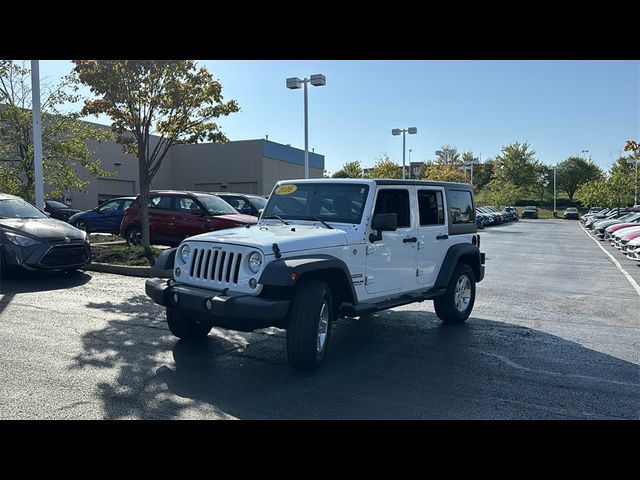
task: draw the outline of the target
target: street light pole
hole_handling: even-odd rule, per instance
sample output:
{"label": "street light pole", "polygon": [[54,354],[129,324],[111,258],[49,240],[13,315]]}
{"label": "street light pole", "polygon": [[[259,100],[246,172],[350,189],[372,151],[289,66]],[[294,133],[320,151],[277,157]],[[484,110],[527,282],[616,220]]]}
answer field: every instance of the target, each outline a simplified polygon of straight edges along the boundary
{"label": "street light pole", "polygon": [[307,179],[309,178],[309,170],[308,147],[308,80],[306,77],[304,80],[304,130],[305,142],[304,159],[305,163],[304,178]]}
{"label": "street light pole", "polygon": [[554,217],[556,214],[556,174],[557,166],[553,166],[555,167],[552,167],[554,172],[554,206],[553,211]]}
{"label": "street light pole", "polygon": [[322,74],[315,74],[303,79],[296,77],[286,78],[286,85],[288,89],[298,89],[304,86],[304,135],[305,139],[304,162],[305,163],[304,172],[305,178],[309,178],[308,132],[308,83],[314,86],[322,86],[326,85],[326,77]]}
{"label": "street light pole", "polygon": [[33,133],[34,163],[35,199],[35,204],[37,208],[45,208],[44,199],[43,176],[42,149],[41,122],[40,86],[39,75],[39,60],[31,60],[32,103]]}
{"label": "street light pole", "polygon": [[403,154],[402,175],[402,179],[405,179],[405,146],[406,148],[405,135],[406,133],[413,134],[417,133],[417,127],[410,127],[406,129],[392,129],[392,135],[396,136],[402,133],[403,137]]}

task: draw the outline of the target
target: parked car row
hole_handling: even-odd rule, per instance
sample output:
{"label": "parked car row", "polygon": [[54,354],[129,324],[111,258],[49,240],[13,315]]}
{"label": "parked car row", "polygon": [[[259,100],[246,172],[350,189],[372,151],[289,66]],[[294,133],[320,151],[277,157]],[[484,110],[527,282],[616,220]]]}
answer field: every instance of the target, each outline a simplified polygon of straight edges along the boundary
{"label": "parked car row", "polygon": [[513,207],[505,207],[502,211],[493,206],[478,206],[476,209],[476,223],[478,228],[483,228],[486,226],[497,225],[506,222],[518,220],[518,211]]}
{"label": "parked car row", "polygon": [[[260,196],[231,193],[219,193],[176,191],[151,191],[149,200],[150,242],[171,245],[177,244],[186,237],[205,232],[247,224],[255,223],[267,200]],[[140,245],[142,240],[141,233],[142,229],[140,197],[115,197],[90,210],[82,212],[78,211],[68,218],[68,222],[87,233],[109,233],[123,236],[129,245]]]}
{"label": "parked car row", "polygon": [[615,248],[632,260],[636,262],[640,262],[640,208],[635,207],[631,208],[625,208],[603,209],[597,212],[587,214],[581,219],[584,223],[586,228],[591,229],[593,234],[602,241],[608,241],[611,247]]}

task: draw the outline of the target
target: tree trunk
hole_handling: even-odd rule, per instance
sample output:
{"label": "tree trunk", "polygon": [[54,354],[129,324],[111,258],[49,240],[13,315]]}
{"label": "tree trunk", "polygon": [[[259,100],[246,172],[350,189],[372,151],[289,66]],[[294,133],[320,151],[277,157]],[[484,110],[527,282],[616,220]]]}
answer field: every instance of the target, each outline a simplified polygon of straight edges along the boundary
{"label": "tree trunk", "polygon": [[142,151],[138,154],[140,191],[141,199],[142,234],[142,240],[144,248],[150,248],[149,222],[149,190],[150,184],[144,156],[144,151]]}

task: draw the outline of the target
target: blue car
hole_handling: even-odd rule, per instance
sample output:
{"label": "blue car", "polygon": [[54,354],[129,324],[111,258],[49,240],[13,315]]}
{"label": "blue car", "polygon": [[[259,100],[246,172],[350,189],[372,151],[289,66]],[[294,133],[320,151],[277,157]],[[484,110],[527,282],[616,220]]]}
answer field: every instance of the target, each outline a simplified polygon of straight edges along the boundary
{"label": "blue car", "polygon": [[85,231],[88,233],[104,233],[119,234],[121,223],[124,215],[124,211],[135,199],[135,197],[119,197],[108,200],[92,210],[76,213],[69,218],[68,222],[77,228]]}

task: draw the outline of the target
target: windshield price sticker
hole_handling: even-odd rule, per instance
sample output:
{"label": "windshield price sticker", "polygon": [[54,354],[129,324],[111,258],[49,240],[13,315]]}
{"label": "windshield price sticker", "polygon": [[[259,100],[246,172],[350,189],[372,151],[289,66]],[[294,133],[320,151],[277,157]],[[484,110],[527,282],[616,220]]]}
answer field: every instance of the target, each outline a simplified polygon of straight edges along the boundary
{"label": "windshield price sticker", "polygon": [[297,186],[292,184],[286,184],[280,186],[276,188],[275,193],[279,195],[287,195],[292,193],[296,191],[297,190]]}

